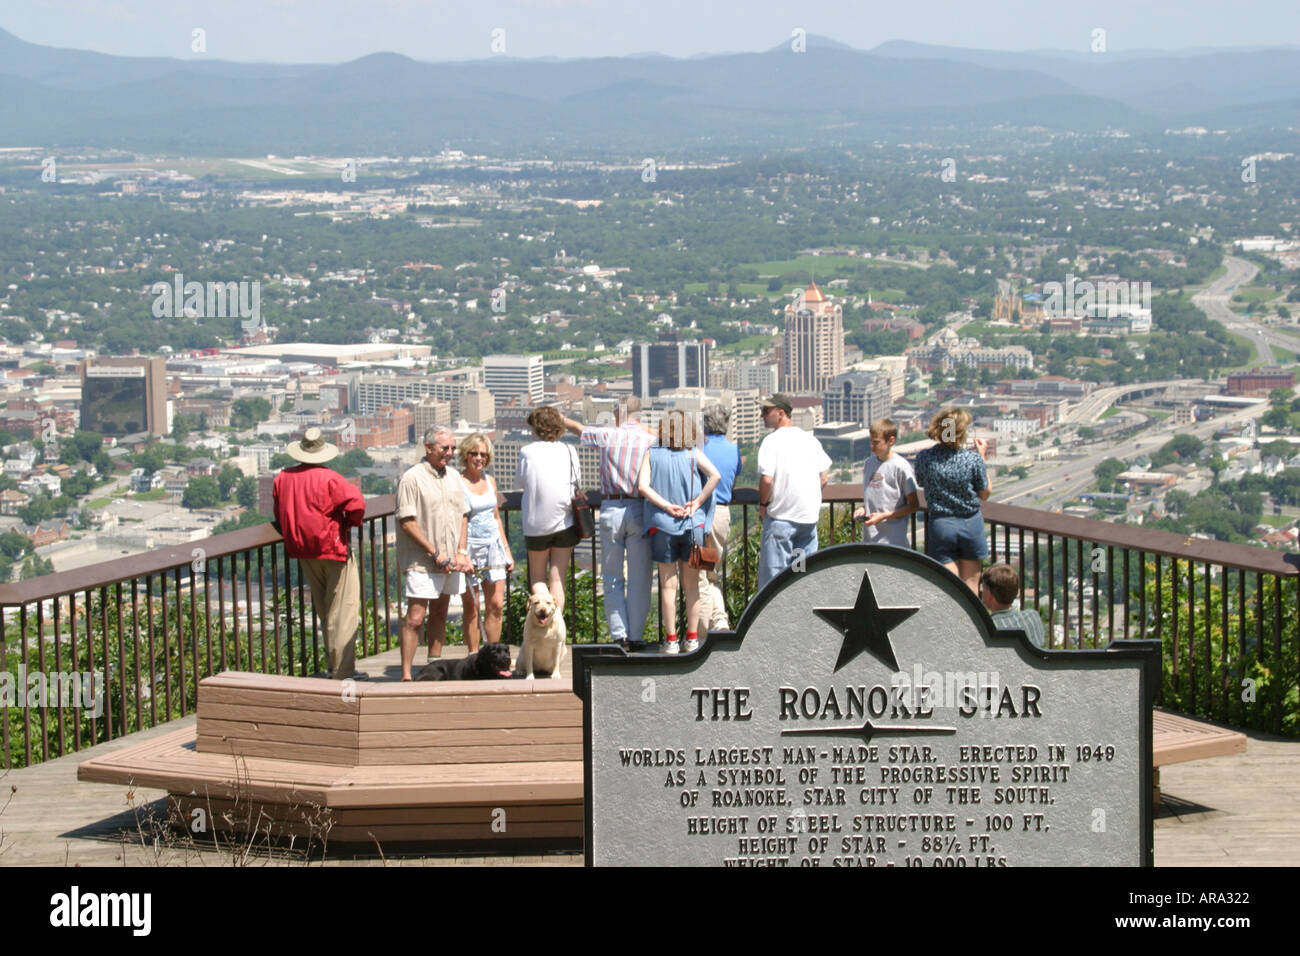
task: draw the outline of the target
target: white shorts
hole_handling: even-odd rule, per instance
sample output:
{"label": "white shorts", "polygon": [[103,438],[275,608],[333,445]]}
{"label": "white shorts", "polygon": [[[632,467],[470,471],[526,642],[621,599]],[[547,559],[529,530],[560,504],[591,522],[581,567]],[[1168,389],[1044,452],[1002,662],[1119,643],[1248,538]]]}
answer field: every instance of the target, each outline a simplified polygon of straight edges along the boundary
{"label": "white shorts", "polygon": [[466,574],[459,572],[443,574],[430,574],[422,569],[413,567],[407,570],[405,578],[405,594],[406,598],[437,599],[446,595],[461,595],[467,588]]}
{"label": "white shorts", "polygon": [[[467,549],[470,559],[476,569],[485,569],[486,580],[492,582],[505,581],[507,574],[505,566],[507,555],[499,537],[486,541],[477,541],[470,538]],[[470,582],[477,587],[477,581]]]}

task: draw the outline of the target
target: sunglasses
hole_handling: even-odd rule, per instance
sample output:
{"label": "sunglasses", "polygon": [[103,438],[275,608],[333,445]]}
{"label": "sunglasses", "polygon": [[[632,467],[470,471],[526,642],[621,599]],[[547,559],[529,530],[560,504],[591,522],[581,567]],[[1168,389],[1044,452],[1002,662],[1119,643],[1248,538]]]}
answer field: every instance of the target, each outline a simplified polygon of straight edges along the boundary
{"label": "sunglasses", "polygon": [[467,453],[467,458],[488,458],[489,456],[487,452],[476,451],[478,452],[471,452]]}

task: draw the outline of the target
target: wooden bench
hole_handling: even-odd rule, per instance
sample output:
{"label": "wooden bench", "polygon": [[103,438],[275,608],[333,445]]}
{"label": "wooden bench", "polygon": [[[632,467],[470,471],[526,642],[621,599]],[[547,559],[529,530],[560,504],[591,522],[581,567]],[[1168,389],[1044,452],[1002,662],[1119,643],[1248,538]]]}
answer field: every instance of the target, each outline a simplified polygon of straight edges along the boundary
{"label": "wooden bench", "polygon": [[1158,807],[1160,800],[1160,767],[1164,765],[1219,756],[1245,753],[1247,737],[1242,733],[1166,711],[1155,709],[1152,720],[1153,788],[1154,803]]}
{"label": "wooden bench", "polygon": [[[413,683],[357,682],[344,689],[340,682],[228,671],[200,682],[196,725],[81,763],[78,779],[168,790],[187,820],[196,810],[216,828],[238,830],[271,823],[280,835],[319,835],[328,823],[330,842],[375,844],[509,845],[581,848],[583,828],[582,708],[568,680]],[[1246,735],[1157,709],[1153,716],[1154,799],[1159,802],[1159,767],[1172,763],[1245,752]]]}
{"label": "wooden bench", "polygon": [[254,819],[286,836],[327,832],[330,843],[501,844],[580,848],[583,828],[582,709],[567,680],[516,680],[438,683],[340,682],[227,671],[200,681],[196,725],[80,764],[78,779],[169,790],[187,820],[195,809],[218,829],[245,830]]}

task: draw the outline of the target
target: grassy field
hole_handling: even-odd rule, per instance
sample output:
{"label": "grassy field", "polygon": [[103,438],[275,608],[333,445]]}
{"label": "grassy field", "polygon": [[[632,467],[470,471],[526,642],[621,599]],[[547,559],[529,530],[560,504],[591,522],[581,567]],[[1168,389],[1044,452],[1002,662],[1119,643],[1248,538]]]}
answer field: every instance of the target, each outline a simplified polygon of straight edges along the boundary
{"label": "grassy field", "polygon": [[1296,520],[1293,516],[1264,514],[1260,518],[1260,523],[1267,524],[1275,528],[1288,526]]}
{"label": "grassy field", "polygon": [[111,503],[111,499],[104,497],[97,497],[88,501],[85,507],[89,509],[96,510],[101,509]]}
{"label": "grassy field", "polygon": [[1283,364],[1289,364],[1297,361],[1297,355],[1295,352],[1288,350],[1276,345],[1271,345],[1270,347],[1276,361]]}
{"label": "grassy field", "polygon": [[[783,296],[784,292],[769,292],[766,283],[752,283],[742,282],[736,284],[741,295],[745,297],[760,297],[779,298]],[[691,294],[707,293],[708,282],[690,282],[683,284],[683,292]],[[718,294],[725,294],[728,288],[728,284],[724,282],[718,282]]]}
{"label": "grassy field", "polygon": [[862,267],[871,268],[871,262],[857,257],[841,256],[820,256],[804,255],[792,259],[742,264],[744,267],[756,269],[762,276],[777,276],[791,273],[809,274],[815,279],[821,281],[841,275],[855,275]]}
{"label": "grassy field", "polygon": [[1278,297],[1279,293],[1269,286],[1252,284],[1238,289],[1229,303],[1230,308],[1239,313],[1256,311],[1259,306]]}
{"label": "grassy field", "polygon": [[1098,417],[1098,420],[1103,420],[1119,413],[1118,407],[1112,405]]}
{"label": "grassy field", "polygon": [[1241,365],[1229,368],[1225,368],[1221,370],[1221,374],[1225,374],[1236,371],[1248,370],[1255,367],[1259,364],[1253,342],[1249,337],[1229,331],[1229,334],[1236,343],[1241,345],[1248,349],[1249,355],[1247,362]]}
{"label": "grassy field", "polygon": [[147,492],[131,494],[129,497],[133,500],[150,502],[164,500],[169,497],[169,492],[165,489],[157,489]]}
{"label": "grassy field", "polygon": [[770,349],[775,338],[764,335],[755,335],[745,337],[730,345],[721,346],[717,351],[740,353]]}

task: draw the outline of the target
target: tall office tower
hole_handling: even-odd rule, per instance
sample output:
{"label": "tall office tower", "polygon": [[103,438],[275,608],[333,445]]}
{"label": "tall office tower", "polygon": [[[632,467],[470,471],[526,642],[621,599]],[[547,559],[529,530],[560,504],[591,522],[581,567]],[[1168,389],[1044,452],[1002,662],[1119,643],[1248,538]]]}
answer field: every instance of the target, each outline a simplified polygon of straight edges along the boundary
{"label": "tall office tower", "polygon": [[413,415],[413,433],[416,444],[422,443],[425,432],[431,427],[436,425],[449,426],[452,421],[451,402],[437,399],[431,396],[426,396],[420,400],[410,405]]}
{"label": "tall office tower", "polygon": [[795,394],[822,394],[830,380],[844,371],[844,338],[841,307],[832,303],[811,281],[807,289],[786,308],[783,353],[782,391]]}
{"label": "tall office tower", "polygon": [[80,364],[82,392],[81,405],[81,428],[108,437],[123,436],[146,431],[156,436],[168,435],[165,360],[161,358],[139,357],[104,357],[84,360]]}
{"label": "tall office tower", "polygon": [[745,389],[757,389],[762,396],[768,396],[779,390],[779,370],[776,364],[771,362],[744,360],[739,363],[737,371],[737,381],[736,388]]}
{"label": "tall office tower", "polygon": [[470,389],[463,394],[460,401],[459,417],[471,423],[489,424],[495,419],[495,403],[492,394],[486,389]]}
{"label": "tall office tower", "polygon": [[535,405],[542,402],[544,389],[544,372],[543,359],[540,354],[527,355],[497,355],[485,357],[483,361],[484,385],[498,403],[515,396],[521,397],[527,405]]}
{"label": "tall office tower", "polygon": [[708,387],[708,344],[696,341],[671,340],[654,343],[639,343],[634,345],[632,354],[633,394],[643,400],[653,398],[666,389],[688,387]]}
{"label": "tall office tower", "polygon": [[[761,418],[760,400],[772,391],[761,393],[753,389],[690,388],[667,389],[660,393],[656,406],[681,409],[693,415],[700,415],[710,405],[721,404],[731,412],[726,437],[741,444],[759,442],[765,431]],[[643,410],[643,422],[648,418]]]}
{"label": "tall office tower", "polygon": [[888,375],[859,371],[853,371],[836,376],[827,386],[823,394],[823,414],[825,422],[855,422],[867,427],[874,421],[889,415],[892,405]]}

